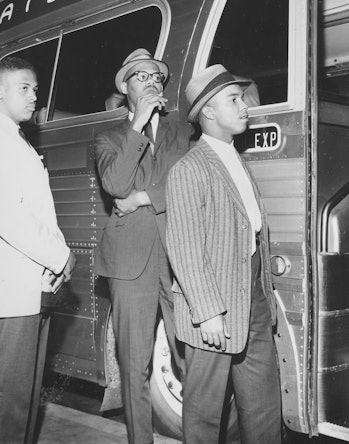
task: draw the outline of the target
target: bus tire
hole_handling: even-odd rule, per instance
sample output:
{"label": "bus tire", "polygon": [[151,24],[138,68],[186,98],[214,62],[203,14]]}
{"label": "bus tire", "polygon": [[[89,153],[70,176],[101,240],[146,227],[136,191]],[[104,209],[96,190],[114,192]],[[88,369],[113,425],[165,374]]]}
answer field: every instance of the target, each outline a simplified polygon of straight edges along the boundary
{"label": "bus tire", "polygon": [[[177,376],[178,372],[175,368],[168,343],[164,326],[163,320],[160,320],[157,328],[153,356],[153,369],[150,381],[151,394],[153,411],[153,426],[155,431],[161,434],[175,439],[182,440],[182,386]],[[240,444],[240,436],[238,424],[238,417],[233,394],[226,402],[223,412],[222,423],[225,434],[221,429],[220,444],[230,443],[231,444]]]}
{"label": "bus tire", "polygon": [[180,440],[182,439],[182,386],[179,380],[171,358],[171,352],[168,343],[164,326],[163,320],[160,321],[157,328],[153,356],[153,367],[150,384],[153,412],[153,426],[156,432]]}

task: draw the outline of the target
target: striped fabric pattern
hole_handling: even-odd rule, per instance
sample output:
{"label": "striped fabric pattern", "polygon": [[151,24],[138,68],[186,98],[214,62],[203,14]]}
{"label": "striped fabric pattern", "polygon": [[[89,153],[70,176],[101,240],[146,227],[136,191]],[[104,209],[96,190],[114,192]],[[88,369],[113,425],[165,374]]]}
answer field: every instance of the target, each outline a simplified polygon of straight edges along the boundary
{"label": "striped fabric pattern", "polygon": [[[176,278],[173,288],[174,292],[176,331],[178,339],[190,345],[204,349],[212,349],[202,342],[199,323],[224,312],[231,338],[228,342],[227,353],[238,353],[243,350],[248,336],[251,295],[251,246],[249,222],[247,214],[238,192],[227,170],[217,155],[204,140],[200,139],[194,148],[171,169],[167,187],[167,244],[169,256]],[[264,284],[271,303],[273,318],[275,311],[270,276]],[[262,264],[270,261],[264,240],[266,223],[262,235]]]}

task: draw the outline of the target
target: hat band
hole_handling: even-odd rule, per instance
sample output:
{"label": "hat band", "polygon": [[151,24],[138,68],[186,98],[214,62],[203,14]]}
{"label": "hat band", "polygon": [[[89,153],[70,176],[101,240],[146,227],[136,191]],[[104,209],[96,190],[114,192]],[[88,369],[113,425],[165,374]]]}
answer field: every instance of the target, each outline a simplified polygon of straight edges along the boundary
{"label": "hat band", "polygon": [[213,90],[220,86],[223,86],[228,83],[232,82],[236,82],[236,80],[234,76],[229,72],[225,71],[218,75],[207,84],[206,86],[193,102],[190,108],[190,109],[189,113],[197,104],[199,102],[208,94]]}

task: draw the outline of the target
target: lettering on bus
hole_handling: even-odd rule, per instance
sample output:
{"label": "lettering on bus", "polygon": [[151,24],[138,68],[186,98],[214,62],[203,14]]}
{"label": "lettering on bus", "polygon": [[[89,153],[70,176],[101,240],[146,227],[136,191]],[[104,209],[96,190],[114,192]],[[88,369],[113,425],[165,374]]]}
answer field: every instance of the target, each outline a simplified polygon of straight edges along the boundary
{"label": "lettering on bus", "polygon": [[5,3],[4,0],[0,0],[0,31],[4,30],[24,22],[30,19],[36,18],[49,12],[66,6],[80,0],[19,0],[12,2]]}
{"label": "lettering on bus", "polygon": [[261,124],[251,125],[248,129],[244,135],[244,147],[248,147],[244,152],[250,152],[273,151],[277,149],[280,145],[281,141],[281,131],[280,126],[276,123],[269,124]]}

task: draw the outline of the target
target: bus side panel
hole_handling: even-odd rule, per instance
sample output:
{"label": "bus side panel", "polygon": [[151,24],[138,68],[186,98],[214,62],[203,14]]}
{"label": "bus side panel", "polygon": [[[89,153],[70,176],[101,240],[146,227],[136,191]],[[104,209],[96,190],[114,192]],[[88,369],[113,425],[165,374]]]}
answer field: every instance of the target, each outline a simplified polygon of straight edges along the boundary
{"label": "bus side panel", "polygon": [[80,130],[74,127],[63,130],[39,131],[33,130],[30,135],[32,143],[39,147],[38,151],[50,173],[50,184],[54,200],[58,222],[67,242],[77,257],[77,265],[70,282],[62,288],[56,296],[48,295],[44,302],[45,308],[52,312],[46,363],[48,367],[57,372],[75,377],[105,384],[104,363],[104,347],[109,308],[110,304],[106,287],[98,290],[101,284],[93,275],[93,260],[94,250],[99,240],[111,206],[109,201],[101,189],[96,175],[93,148],[93,128],[84,125]]}
{"label": "bus side panel", "polygon": [[[288,113],[264,117],[266,125],[275,124],[281,128],[280,146],[275,150],[255,151],[251,149],[243,155],[258,185],[268,217],[270,233],[273,278],[278,308],[278,320],[275,337],[278,353],[282,385],[281,384],[283,412],[286,425],[293,430],[307,432],[307,426],[304,421],[304,414],[306,399],[307,356],[304,352],[308,335],[305,308],[307,304],[307,277],[304,271],[306,259],[305,252],[306,226],[306,166],[303,131],[303,113]],[[251,116],[250,123],[251,127],[259,121]]]}

